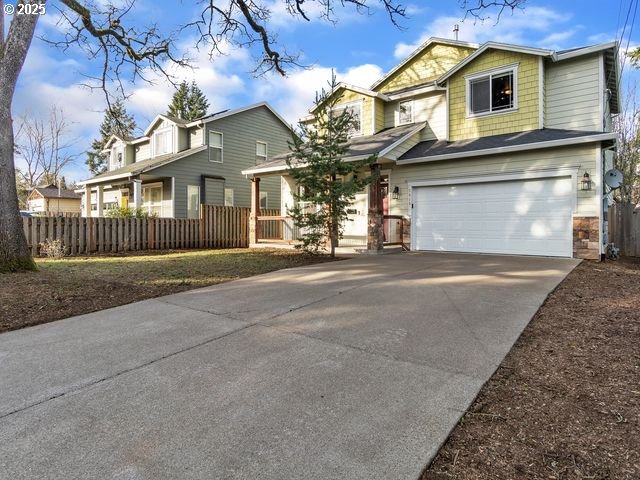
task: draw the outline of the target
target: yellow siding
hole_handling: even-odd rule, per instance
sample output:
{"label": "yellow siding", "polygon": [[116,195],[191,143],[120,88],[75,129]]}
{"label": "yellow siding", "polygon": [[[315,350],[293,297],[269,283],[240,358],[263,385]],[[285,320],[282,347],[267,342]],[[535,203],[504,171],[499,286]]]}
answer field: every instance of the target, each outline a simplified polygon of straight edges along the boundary
{"label": "yellow siding", "polygon": [[[539,61],[537,56],[497,50],[489,50],[451,77],[449,81],[450,123],[449,137],[450,141],[531,130],[539,128]],[[518,106],[517,111],[509,113],[500,113],[476,117],[467,117],[466,108],[466,85],[465,76],[512,64],[518,64],[517,84]]]}
{"label": "yellow siding", "polygon": [[362,135],[373,135],[373,104],[374,98],[351,90],[346,89],[341,93],[339,104],[345,104],[355,102],[362,102],[362,116],[361,121],[362,131]]}
{"label": "yellow siding", "polygon": [[426,49],[410,61],[388,79],[376,88],[376,91],[383,92],[389,92],[403,89],[419,85],[434,80],[460,62],[475,50],[471,48],[438,44],[433,44]]}
{"label": "yellow siding", "polygon": [[[522,173],[558,169],[578,169],[578,176],[575,187],[576,193],[576,215],[598,215],[598,193],[600,186],[600,180],[596,166],[596,148],[592,145],[582,145],[509,154],[505,154],[408,165],[394,165],[391,175],[391,185],[399,187],[400,192],[399,199],[390,201],[390,214],[410,216],[408,182],[443,179],[450,180],[463,177]],[[595,187],[590,191],[581,191],[579,187],[581,176],[585,170],[591,172]]]}
{"label": "yellow siding", "polygon": [[64,199],[50,198],[47,203],[48,204],[47,211],[50,214],[55,214],[59,212],[68,214],[71,213],[76,214],[80,214],[81,210],[81,199]]}
{"label": "yellow siding", "polygon": [[375,122],[375,133],[381,131],[385,126],[385,102],[381,100],[376,98],[375,101],[375,113],[376,117]]}

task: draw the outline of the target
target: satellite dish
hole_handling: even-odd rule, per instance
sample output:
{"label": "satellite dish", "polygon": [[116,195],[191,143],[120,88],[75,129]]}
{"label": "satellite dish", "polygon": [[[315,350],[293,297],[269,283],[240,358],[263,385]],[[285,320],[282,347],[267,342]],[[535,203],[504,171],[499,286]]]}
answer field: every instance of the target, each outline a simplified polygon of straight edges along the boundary
{"label": "satellite dish", "polygon": [[606,172],[604,176],[604,180],[607,186],[613,189],[616,189],[622,186],[623,182],[623,175],[619,170],[615,169],[611,169]]}

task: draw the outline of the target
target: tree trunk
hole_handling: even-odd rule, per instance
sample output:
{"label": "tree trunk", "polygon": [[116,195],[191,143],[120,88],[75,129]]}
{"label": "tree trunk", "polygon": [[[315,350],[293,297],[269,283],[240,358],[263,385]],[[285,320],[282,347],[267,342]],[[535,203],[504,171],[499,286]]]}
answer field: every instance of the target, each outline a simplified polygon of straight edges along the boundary
{"label": "tree trunk", "polygon": [[[32,270],[36,268],[27,245],[19,212],[15,175],[14,156],[14,141],[11,111],[11,106],[16,84],[34,33],[38,15],[15,15],[12,19],[6,39],[0,34],[0,273],[12,271]],[[4,18],[0,14],[0,22],[4,22]],[[44,0],[37,2],[44,5]]]}
{"label": "tree trunk", "polygon": [[15,171],[13,153],[13,132],[10,108],[2,99],[2,87],[0,87],[0,273],[4,272],[26,270],[32,270],[36,268],[30,253],[23,230],[22,220],[20,216],[15,178]]}

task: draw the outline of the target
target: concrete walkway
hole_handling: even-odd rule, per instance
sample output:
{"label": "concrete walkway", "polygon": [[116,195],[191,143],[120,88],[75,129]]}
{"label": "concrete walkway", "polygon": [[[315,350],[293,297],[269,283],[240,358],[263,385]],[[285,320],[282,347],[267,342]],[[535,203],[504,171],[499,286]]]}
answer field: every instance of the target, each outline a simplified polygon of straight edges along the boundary
{"label": "concrete walkway", "polygon": [[350,260],[282,271],[138,303],[0,335],[0,479],[368,479],[416,479],[551,290],[574,268],[578,261],[563,259],[441,254],[406,254],[355,258]]}

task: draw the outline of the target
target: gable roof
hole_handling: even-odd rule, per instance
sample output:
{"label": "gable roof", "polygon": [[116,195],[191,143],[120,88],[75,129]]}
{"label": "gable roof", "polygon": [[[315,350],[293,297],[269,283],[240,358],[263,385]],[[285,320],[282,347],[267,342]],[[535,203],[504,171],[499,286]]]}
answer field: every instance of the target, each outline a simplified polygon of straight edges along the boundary
{"label": "gable roof", "polygon": [[103,173],[84,181],[78,182],[81,185],[87,185],[105,182],[112,180],[122,179],[145,173],[178,160],[182,159],[196,153],[203,151],[207,149],[206,144],[198,147],[189,149],[173,154],[169,154],[163,155],[133,163],[117,169]]}
{"label": "gable roof", "polygon": [[53,198],[76,199],[82,198],[72,190],[64,189],[58,190],[57,186],[53,184],[42,186],[38,186],[34,188],[29,195],[29,199],[34,192],[38,193],[44,198]]}
{"label": "gable roof", "polygon": [[546,148],[559,147],[570,145],[611,140],[615,140],[616,134],[611,132],[591,131],[581,131],[558,129],[541,129],[529,131],[489,136],[451,142],[443,140],[437,140],[421,142],[403,154],[397,161],[398,165],[480,156]]}
{"label": "gable roof", "polygon": [[439,77],[436,81],[437,84],[440,84],[449,78],[454,74],[463,68],[485,52],[490,49],[507,51],[541,56],[550,57],[554,54],[553,50],[529,47],[490,41],[480,46],[477,50]]}
{"label": "gable roof", "polygon": [[[347,153],[344,157],[344,161],[355,161],[364,159],[374,154],[383,156],[404,142],[409,138],[424,129],[426,125],[425,123],[417,123],[386,129],[381,131],[374,135],[362,136],[354,137],[349,140]],[[256,175],[262,173],[268,173],[283,172],[288,170],[287,159],[292,154],[288,153],[284,153],[276,156],[271,159],[256,166],[241,172],[244,175]]]}
{"label": "gable roof", "polygon": [[374,90],[386,81],[410,62],[433,44],[440,44],[464,47],[476,49],[480,46],[476,43],[467,42],[436,37],[430,37],[404,60],[398,64],[384,76],[373,84],[369,89]]}
{"label": "gable roof", "polygon": [[[368,96],[376,98],[380,98],[385,101],[389,101],[390,99],[388,96],[382,93],[367,89],[343,82],[339,82],[336,86],[327,96],[327,99],[331,97],[338,92],[344,90],[348,90]],[[311,113],[315,112],[319,107],[321,105],[315,105],[308,111]]]}
{"label": "gable roof", "polygon": [[150,123],[148,127],[145,130],[143,136],[148,136],[149,134],[154,128],[157,123],[162,120],[167,120],[174,123],[180,127],[184,128],[187,126],[188,122],[179,118],[164,114],[158,114]]}
{"label": "gable roof", "polygon": [[225,110],[212,114],[206,116],[196,120],[186,123],[184,127],[188,127],[200,126],[212,121],[235,115],[254,109],[263,107],[267,109],[290,130],[292,129],[292,125],[288,122],[267,102],[263,101],[240,108],[229,110]]}

